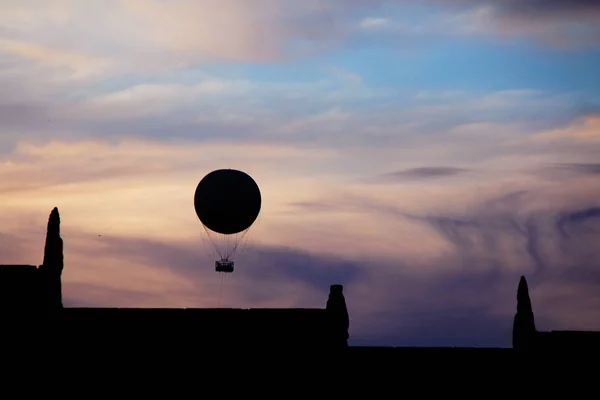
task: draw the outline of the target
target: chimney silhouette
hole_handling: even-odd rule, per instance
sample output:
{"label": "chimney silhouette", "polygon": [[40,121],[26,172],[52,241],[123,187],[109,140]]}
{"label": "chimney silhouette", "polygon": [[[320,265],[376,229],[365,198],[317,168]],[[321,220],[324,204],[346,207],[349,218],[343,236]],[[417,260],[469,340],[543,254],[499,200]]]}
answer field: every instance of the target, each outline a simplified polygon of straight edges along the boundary
{"label": "chimney silhouette", "polygon": [[43,298],[42,300],[45,304],[47,311],[51,312],[62,309],[62,292],[61,277],[64,265],[63,248],[63,241],[60,235],[60,216],[56,206],[51,212],[48,221],[43,263],[39,268]]}
{"label": "chimney silhouette", "polygon": [[517,313],[515,314],[513,326],[513,349],[527,349],[532,347],[536,332],[533,310],[529,294],[527,282],[524,276],[521,276],[517,293]]}
{"label": "chimney silhouette", "polygon": [[348,345],[347,341],[349,337],[349,316],[343,292],[343,285],[330,285],[330,291],[326,306],[326,310],[329,314],[330,321],[333,325],[331,328],[331,344],[335,347],[347,347]]}

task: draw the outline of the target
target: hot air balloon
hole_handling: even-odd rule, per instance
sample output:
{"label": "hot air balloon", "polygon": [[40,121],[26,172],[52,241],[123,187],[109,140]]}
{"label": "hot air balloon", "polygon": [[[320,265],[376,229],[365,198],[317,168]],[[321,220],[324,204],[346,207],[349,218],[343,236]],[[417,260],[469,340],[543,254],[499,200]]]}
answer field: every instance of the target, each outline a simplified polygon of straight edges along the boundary
{"label": "hot air balloon", "polygon": [[261,194],[258,186],[251,176],[241,171],[230,169],[220,169],[207,174],[199,183],[195,191],[194,204],[196,213],[214,249],[220,258],[215,264],[215,271],[220,272],[233,272],[234,268],[233,258],[242,240],[259,215],[261,207]]}

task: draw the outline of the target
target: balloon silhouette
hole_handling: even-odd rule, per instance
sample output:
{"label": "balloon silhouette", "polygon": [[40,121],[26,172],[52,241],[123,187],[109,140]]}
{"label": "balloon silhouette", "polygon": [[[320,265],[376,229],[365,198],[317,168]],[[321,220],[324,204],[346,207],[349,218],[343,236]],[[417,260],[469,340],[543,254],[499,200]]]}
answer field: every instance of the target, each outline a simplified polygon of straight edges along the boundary
{"label": "balloon silhouette", "polygon": [[[260,190],[254,179],[244,172],[230,169],[220,169],[207,174],[199,183],[196,189],[194,197],[194,203],[196,214],[207,232],[215,249],[221,258],[221,262],[217,262],[217,270],[227,263],[231,263],[231,272],[234,264],[229,260],[235,252],[240,240],[257,219],[261,209],[262,200]],[[213,240],[214,233],[221,236]]]}

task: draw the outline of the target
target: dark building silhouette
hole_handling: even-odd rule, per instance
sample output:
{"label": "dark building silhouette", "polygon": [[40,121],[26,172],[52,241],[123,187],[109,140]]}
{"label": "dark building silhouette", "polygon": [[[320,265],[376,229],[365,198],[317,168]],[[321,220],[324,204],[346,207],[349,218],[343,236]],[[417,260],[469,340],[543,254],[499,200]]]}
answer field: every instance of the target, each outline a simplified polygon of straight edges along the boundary
{"label": "dark building silhouette", "polygon": [[521,276],[517,292],[517,312],[514,318],[513,331],[513,348],[519,350],[556,350],[579,351],[600,351],[600,332],[588,331],[559,331],[541,332],[536,330],[533,311],[527,283],[525,277]]}
{"label": "dark building silhouette", "polygon": [[[362,360],[362,356],[374,357],[382,362],[388,357],[401,353],[408,357],[444,356],[458,353],[460,357],[481,360],[499,352],[513,352],[509,349],[349,347],[349,316],[341,285],[331,285],[326,307],[322,309],[209,309],[187,308],[182,309],[116,308],[64,308],[62,302],[61,278],[64,264],[59,212],[55,207],[49,216],[43,263],[38,267],[30,265],[0,265],[0,336],[6,346],[8,336],[26,334],[28,346],[40,345],[45,349],[50,342],[55,349],[83,350],[88,358],[90,355],[115,357],[115,351],[121,356],[141,355],[152,353],[153,357],[167,357],[173,354],[184,354],[188,357],[200,356],[202,349],[227,348],[246,348],[263,350],[268,347],[291,351],[295,349],[349,349]],[[536,329],[533,309],[525,276],[520,278],[517,293],[517,309],[513,325],[513,348],[517,350],[600,350],[600,332],[562,331],[540,332]],[[43,339],[31,341],[32,332],[44,331]]]}
{"label": "dark building silhouette", "polygon": [[104,341],[121,343],[131,350],[145,342],[139,338],[160,337],[169,342],[172,349],[183,346],[188,352],[190,343],[209,345],[224,344],[228,347],[243,346],[328,347],[332,348],[347,347],[349,318],[341,285],[332,285],[326,309],[199,309],[195,308],[177,309],[109,308],[64,308],[62,302],[61,277],[64,265],[63,252],[63,241],[60,235],[60,218],[58,209],[54,208],[49,216],[43,264],[38,267],[27,265],[0,265],[0,318],[5,322],[9,319],[36,321],[52,327],[62,341],[79,341],[86,337],[102,337]]}
{"label": "dark building silhouette", "polygon": [[16,316],[35,313],[38,311],[38,307],[42,300],[40,295],[42,288],[39,279],[39,271],[35,266],[27,265],[6,265],[0,267],[0,311],[4,317]]}

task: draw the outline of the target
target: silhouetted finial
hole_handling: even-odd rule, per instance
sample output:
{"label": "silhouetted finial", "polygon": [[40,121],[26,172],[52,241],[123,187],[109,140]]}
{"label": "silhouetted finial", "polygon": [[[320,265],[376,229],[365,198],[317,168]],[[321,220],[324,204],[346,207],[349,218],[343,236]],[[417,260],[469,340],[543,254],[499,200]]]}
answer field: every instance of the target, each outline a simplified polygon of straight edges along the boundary
{"label": "silhouetted finial", "polygon": [[57,208],[55,207],[51,212],[48,220],[46,240],[44,252],[44,258],[43,265],[47,268],[62,272],[63,266],[63,242],[60,236],[60,216]]}
{"label": "silhouetted finial", "polygon": [[517,297],[517,311],[524,312],[532,312],[532,308],[527,282],[524,276],[521,276],[520,281],[518,286]]}
{"label": "silhouetted finial", "polygon": [[54,208],[51,212],[48,220],[46,240],[44,251],[44,258],[43,263],[40,267],[40,271],[44,277],[43,282],[45,286],[46,298],[46,306],[52,310],[62,308],[62,292],[61,275],[64,267],[63,246],[63,241],[60,235],[60,216],[57,208]]}
{"label": "silhouetted finial", "polygon": [[343,293],[343,285],[331,285],[329,296],[326,307],[326,310],[330,313],[330,317],[333,324],[332,329],[334,345],[339,345],[343,347],[347,346],[347,340],[349,336],[348,332],[349,326],[349,317],[345,300]]}
{"label": "silhouetted finial", "polygon": [[343,285],[337,284],[330,286],[330,293],[335,294],[343,295]]}
{"label": "silhouetted finial", "polygon": [[517,348],[524,349],[529,348],[534,344],[533,341],[535,338],[536,331],[533,311],[529,294],[528,287],[525,277],[521,275],[517,293],[517,313],[515,314],[513,326],[513,348]]}

